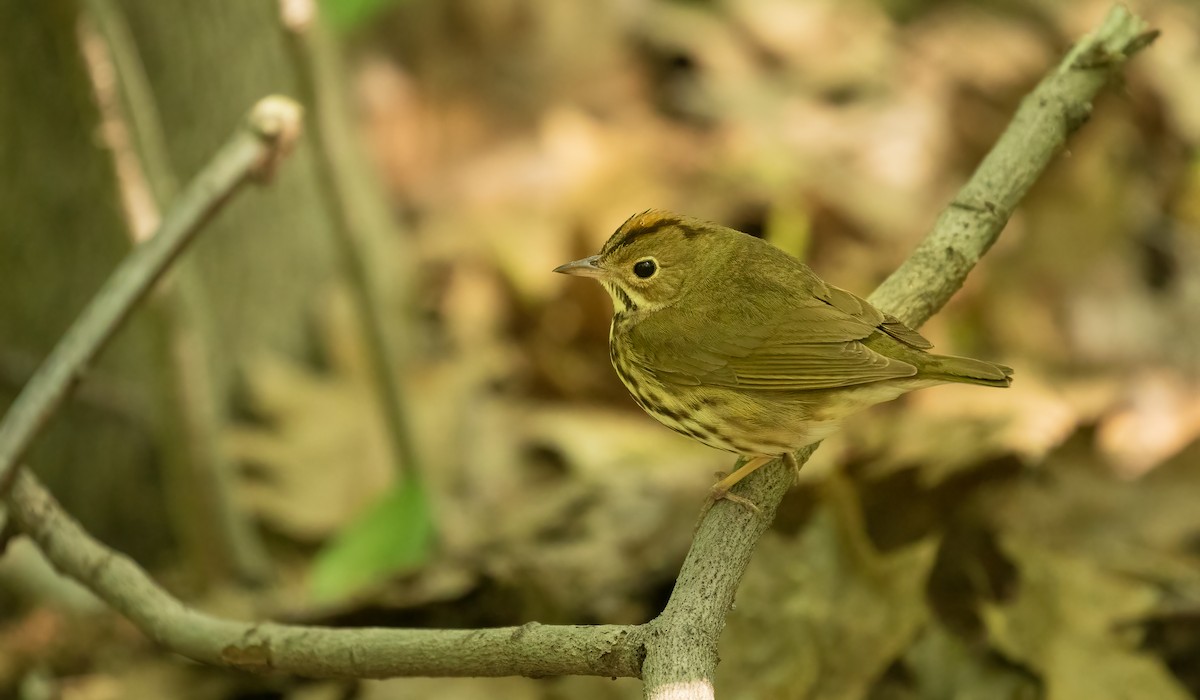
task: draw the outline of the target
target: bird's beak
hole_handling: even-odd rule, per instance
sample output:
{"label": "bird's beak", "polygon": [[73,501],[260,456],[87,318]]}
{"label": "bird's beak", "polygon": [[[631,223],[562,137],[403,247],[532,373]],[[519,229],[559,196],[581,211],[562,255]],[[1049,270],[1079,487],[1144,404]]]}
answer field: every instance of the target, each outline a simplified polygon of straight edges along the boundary
{"label": "bird's beak", "polygon": [[554,269],[554,272],[570,275],[589,277],[602,277],[604,273],[604,269],[598,266],[599,255],[595,255],[583,259],[570,262],[559,266]]}

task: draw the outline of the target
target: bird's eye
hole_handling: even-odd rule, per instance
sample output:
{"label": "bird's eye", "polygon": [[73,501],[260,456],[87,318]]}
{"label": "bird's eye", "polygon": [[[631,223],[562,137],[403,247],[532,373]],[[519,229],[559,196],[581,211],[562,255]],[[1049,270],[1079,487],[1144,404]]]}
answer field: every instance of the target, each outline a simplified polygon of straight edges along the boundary
{"label": "bird's eye", "polygon": [[636,276],[643,279],[647,279],[653,276],[657,271],[657,265],[653,259],[644,259],[636,262],[633,267],[633,271]]}

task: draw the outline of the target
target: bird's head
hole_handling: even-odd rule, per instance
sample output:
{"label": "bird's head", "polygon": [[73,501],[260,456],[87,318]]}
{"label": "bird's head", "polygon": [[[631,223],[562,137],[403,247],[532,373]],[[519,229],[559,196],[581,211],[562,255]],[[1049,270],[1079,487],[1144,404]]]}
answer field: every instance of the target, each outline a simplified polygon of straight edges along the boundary
{"label": "bird's head", "polygon": [[706,275],[704,261],[714,256],[719,260],[724,252],[711,247],[723,237],[715,234],[725,229],[710,223],[660,210],[649,210],[628,219],[609,239],[598,254],[557,267],[554,272],[597,279],[611,295],[616,313],[631,311],[652,311],[671,305]]}

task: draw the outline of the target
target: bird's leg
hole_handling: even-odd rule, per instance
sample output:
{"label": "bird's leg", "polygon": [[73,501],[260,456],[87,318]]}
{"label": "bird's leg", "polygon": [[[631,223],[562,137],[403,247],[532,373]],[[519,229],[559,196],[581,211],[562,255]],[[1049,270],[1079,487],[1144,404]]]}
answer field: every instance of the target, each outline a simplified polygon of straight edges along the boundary
{"label": "bird's leg", "polygon": [[697,519],[696,527],[697,529],[707,513],[718,500],[724,499],[740,505],[755,515],[759,514],[760,510],[757,505],[748,499],[729,492],[730,488],[756,470],[773,460],[773,456],[759,456],[751,459],[728,475],[722,475],[719,481],[712,486],[708,497]]}
{"label": "bird's leg", "polygon": [[710,496],[713,501],[725,499],[742,504],[757,513],[758,507],[747,499],[730,493],[729,490],[736,484],[764,465],[772,461],[775,457],[769,456],[758,456],[751,459],[731,473],[718,481],[711,489]]}
{"label": "bird's leg", "polygon": [[795,483],[799,483],[801,466],[794,456],[791,452],[786,452],[781,455],[783,462],[789,466],[793,473],[795,481]]}

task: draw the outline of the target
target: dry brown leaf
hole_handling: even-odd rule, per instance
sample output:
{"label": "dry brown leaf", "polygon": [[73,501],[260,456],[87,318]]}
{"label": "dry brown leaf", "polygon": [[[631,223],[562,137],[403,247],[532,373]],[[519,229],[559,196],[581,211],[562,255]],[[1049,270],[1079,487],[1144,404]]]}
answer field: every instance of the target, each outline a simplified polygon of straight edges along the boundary
{"label": "dry brown leaf", "polygon": [[321,373],[282,357],[262,357],[245,368],[248,401],[263,422],[235,426],[227,435],[227,448],[235,459],[249,466],[251,477],[241,480],[240,493],[254,513],[279,531],[305,541],[317,541],[340,529],[387,488],[395,477],[390,446],[380,415],[379,402],[357,339],[361,331],[353,324],[347,299],[339,298],[326,314],[324,340],[330,355],[331,369]]}
{"label": "dry brown leaf", "polygon": [[1116,384],[1102,380],[1050,382],[1031,368],[1017,367],[1013,386],[1004,390],[988,390],[966,385],[948,385],[911,393],[903,405],[889,412],[879,411],[855,417],[848,428],[873,457],[865,473],[877,478],[900,469],[916,467],[923,485],[933,487],[954,476],[997,457],[1014,455],[1028,464],[1037,464],[1069,438],[1081,425],[1089,423],[1110,406],[1116,397]]}
{"label": "dry brown leaf", "polygon": [[1104,418],[1098,428],[1097,443],[1101,451],[1111,462],[1119,474],[1127,478],[1136,478],[1172,457],[1200,437],[1200,388],[1186,378],[1177,376],[1173,373],[1156,372],[1135,378],[1128,386],[1127,405]]}
{"label": "dry brown leaf", "polygon": [[1152,26],[1162,28],[1163,34],[1156,40],[1153,51],[1145,52],[1145,59],[1138,62],[1134,69],[1138,78],[1147,81],[1164,104],[1172,129],[1193,145],[1200,143],[1200,91],[1195,90],[1195,77],[1200,71],[1200,7],[1189,0],[1161,0],[1146,3],[1145,16]]}
{"label": "dry brown leaf", "polygon": [[723,0],[720,4],[733,20],[760,49],[789,68],[810,92],[821,92],[843,90],[877,82],[894,58],[895,45],[892,23],[880,4],[864,0],[818,0],[799,3],[788,0]]}
{"label": "dry brown leaf", "polygon": [[852,519],[839,519],[832,506],[823,503],[794,542],[771,533],[763,539],[743,581],[720,646],[722,665],[718,680],[718,697],[768,699],[805,697],[840,700],[865,698],[870,688],[911,643],[930,616],[924,601],[924,585],[935,557],[937,542],[930,539],[883,555],[862,547],[863,533],[849,534],[858,541],[847,542],[847,528],[854,527]]}
{"label": "dry brown leaf", "polygon": [[1200,600],[1200,582],[1193,545],[1200,533],[1200,519],[1196,512],[1194,494],[1200,475],[1197,471],[1200,446],[1193,446],[1168,463],[1135,481],[1119,478],[1099,463],[1092,442],[1077,438],[1052,456],[1042,468],[1041,478],[1023,480],[1011,493],[994,497],[1004,531],[1014,537],[1038,540],[1042,545],[1083,557],[1108,571],[1116,571],[1139,580],[1156,582],[1185,599]]}
{"label": "dry brown leaf", "polygon": [[1119,697],[1131,700],[1184,700],[1191,696],[1168,671],[1160,659],[1138,650],[1138,640],[1122,625],[1148,614],[1159,601],[1159,594],[1151,585],[1113,574],[1073,554],[1050,550],[1031,540],[1002,535],[1002,547],[1019,571],[1019,586],[1015,598],[1008,604],[986,604],[981,612],[992,643],[1007,657],[1037,671],[1044,681],[1046,700],[1082,700],[1103,697]]}
{"label": "dry brown leaf", "polygon": [[905,654],[905,666],[911,679],[908,684],[915,690],[915,697],[933,700],[1008,700],[1037,697],[1039,688],[1035,678],[1018,668],[999,662],[978,646],[969,644],[938,624],[930,624]]}
{"label": "dry brown leaf", "polygon": [[640,413],[600,409],[563,411],[559,405],[495,405],[468,459],[471,475],[470,499],[452,507],[474,514],[468,526],[474,530],[459,544],[485,553],[483,568],[502,579],[521,581],[521,587],[537,594],[550,615],[565,610],[612,622],[637,622],[656,612],[641,605],[640,596],[650,583],[672,578],[690,542],[692,524],[704,500],[714,471],[731,467],[733,457],[681,438]]}

